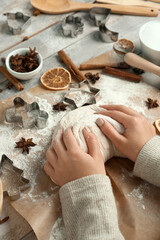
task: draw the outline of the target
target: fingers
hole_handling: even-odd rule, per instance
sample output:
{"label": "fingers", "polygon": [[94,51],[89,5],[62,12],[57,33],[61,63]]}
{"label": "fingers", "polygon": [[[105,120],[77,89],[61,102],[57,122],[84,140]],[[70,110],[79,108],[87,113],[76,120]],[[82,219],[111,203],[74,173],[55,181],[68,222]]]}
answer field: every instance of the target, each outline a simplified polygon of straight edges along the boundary
{"label": "fingers", "polygon": [[54,148],[56,155],[59,157],[57,158],[62,158],[60,157],[65,156],[66,150],[63,140],[63,131],[61,130],[60,129],[56,137],[53,141],[51,147],[52,148],[53,146],[53,150]]}
{"label": "fingers", "polygon": [[108,122],[103,120],[104,119],[98,118],[96,121],[96,123],[100,128],[104,134],[106,136],[115,144],[113,145],[117,145],[118,144],[116,143],[121,144],[119,143],[123,141],[123,143],[125,139],[123,135],[119,134],[115,128]]}
{"label": "fingers", "polygon": [[100,150],[97,138],[96,137],[93,133],[89,132],[88,132],[86,128],[83,129],[83,133],[88,149],[88,153],[94,158],[95,158],[100,154]]}
{"label": "fingers", "polygon": [[107,110],[114,110],[122,112],[127,114],[131,116],[135,116],[139,115],[136,111],[128,107],[121,105],[101,105],[103,106],[99,106]]}
{"label": "fingers", "polygon": [[50,164],[48,161],[46,161],[44,166],[44,170],[48,176],[54,180],[54,177],[55,173],[54,169]]}
{"label": "fingers", "polygon": [[74,135],[73,134],[72,130],[70,129],[72,128],[68,128],[68,130],[67,128],[63,135],[63,140],[66,147],[68,151],[73,151],[71,150],[76,149],[80,148],[80,147]]}
{"label": "fingers", "polygon": [[110,117],[115,120],[122,124],[126,127],[128,126],[130,122],[132,117],[122,112],[114,110],[109,110],[107,111],[98,113],[109,117]]}
{"label": "fingers", "polygon": [[49,148],[46,153],[46,158],[48,163],[49,162],[52,167],[54,168],[54,167],[58,160],[57,154],[55,152],[53,148]]}

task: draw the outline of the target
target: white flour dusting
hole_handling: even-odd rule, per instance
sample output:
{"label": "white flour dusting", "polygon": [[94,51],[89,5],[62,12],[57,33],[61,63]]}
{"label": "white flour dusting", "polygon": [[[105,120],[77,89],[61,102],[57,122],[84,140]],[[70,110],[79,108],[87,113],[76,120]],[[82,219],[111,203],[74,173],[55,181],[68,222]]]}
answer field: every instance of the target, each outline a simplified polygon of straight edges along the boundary
{"label": "white flour dusting", "polygon": [[[34,101],[37,101],[40,106],[40,109],[48,112],[49,116],[47,127],[43,129],[39,129],[35,128],[31,129],[23,129],[20,127],[13,124],[1,123],[0,126],[0,158],[2,154],[6,154],[10,159],[14,161],[14,165],[24,170],[25,176],[29,179],[31,183],[31,187],[29,191],[28,195],[33,202],[40,201],[46,201],[50,195],[48,195],[48,189],[45,189],[40,192],[35,193],[35,189],[38,188],[36,180],[37,175],[41,172],[45,161],[45,153],[49,146],[51,142],[52,135],[54,128],[60,120],[70,109],[67,107],[67,111],[57,112],[52,110],[52,105],[58,102],[62,101],[63,93],[54,93],[48,94],[38,97],[33,96],[29,93],[25,93]],[[152,87],[142,82],[140,83],[134,83],[123,80],[117,78],[109,77],[105,75],[101,75],[100,80],[93,86],[101,89],[100,93],[101,99],[98,103],[98,105],[103,104],[121,104],[129,106],[145,116],[152,122],[157,118],[155,109],[150,109],[150,115],[148,116],[147,108],[144,103],[147,97],[153,97],[158,99],[160,95],[159,90]],[[20,149],[15,149],[15,142],[19,141],[21,137],[28,138],[33,138],[33,140],[37,145],[31,149],[29,154],[22,154]],[[55,239],[59,240],[64,239],[61,235],[62,233],[57,233],[61,219],[58,219],[53,227],[51,236],[50,240]],[[143,197],[141,189],[137,188],[130,193],[129,196],[134,196],[138,199],[142,201]],[[50,186],[50,190],[53,195],[53,199],[57,188],[56,186]],[[48,207],[52,207],[52,202],[49,198],[48,203]],[[26,195],[27,194],[23,193],[21,198],[25,199]],[[65,230],[60,227],[61,232]],[[144,210],[146,206],[142,206]]]}

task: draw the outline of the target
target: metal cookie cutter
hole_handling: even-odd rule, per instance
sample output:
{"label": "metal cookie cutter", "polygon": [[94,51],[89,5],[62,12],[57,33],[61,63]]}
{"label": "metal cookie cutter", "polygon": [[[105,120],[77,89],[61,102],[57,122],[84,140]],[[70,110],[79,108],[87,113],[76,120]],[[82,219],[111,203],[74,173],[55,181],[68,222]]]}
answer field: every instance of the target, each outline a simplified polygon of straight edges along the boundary
{"label": "metal cookie cutter", "polygon": [[[12,171],[14,171],[16,175],[17,172],[19,176],[20,175],[21,186],[20,187],[14,186],[14,184],[16,185],[17,183],[16,179],[12,179],[12,183],[10,189],[7,185],[7,189],[3,192],[4,196],[7,195],[9,196],[10,200],[18,200],[16,199],[20,198],[21,192],[29,188],[30,186],[30,181],[27,179],[23,177],[24,171],[16,167],[13,165],[13,161],[10,160],[6,155],[2,155],[2,158],[0,164],[0,176],[2,176],[2,183],[3,181],[3,174],[5,169],[7,169],[11,175]],[[23,181],[23,186],[22,184]],[[3,186],[4,187],[5,189],[5,186]],[[2,184],[4,185],[4,183]]]}
{"label": "metal cookie cutter", "polygon": [[14,106],[10,108],[8,108],[5,112],[5,118],[7,122],[12,123],[18,123],[23,126],[21,127],[27,128],[31,128],[36,126],[39,128],[45,128],[48,117],[48,113],[45,111],[40,110],[39,106],[37,102],[34,102],[30,104],[26,103],[22,98],[18,97],[17,97],[13,100]]}
{"label": "metal cookie cutter", "polygon": [[18,12],[14,13],[6,13],[5,15],[7,16],[7,20],[8,28],[11,33],[15,35],[17,34],[21,34],[31,23],[31,17],[23,14],[22,12]]}
{"label": "metal cookie cutter", "polygon": [[64,97],[64,102],[66,102],[73,105],[76,108],[86,105],[88,105],[96,103],[99,99],[99,95],[100,89],[92,87],[89,83],[88,80],[85,80],[79,83],[70,83],[69,86],[69,90],[65,96]]}
{"label": "metal cookie cutter", "polygon": [[90,18],[94,21],[95,25],[99,27],[99,32],[100,36],[103,41],[108,43],[115,42],[119,39],[118,38],[119,33],[112,31],[106,27],[106,24],[110,16],[110,14],[111,10],[109,9],[95,7],[90,9],[89,14]]}
{"label": "metal cookie cutter", "polygon": [[89,12],[89,14],[90,18],[95,22],[93,23],[97,26],[101,26],[99,25],[103,23],[103,22],[107,22],[108,19],[111,11],[110,9],[101,8],[97,7],[93,7],[95,8],[91,8]]}
{"label": "metal cookie cutter", "polygon": [[63,19],[62,24],[62,29],[64,36],[68,36],[75,37],[79,34],[81,34],[83,31],[84,24],[81,22],[81,18],[79,17],[75,17],[71,15],[67,16],[67,17]]}

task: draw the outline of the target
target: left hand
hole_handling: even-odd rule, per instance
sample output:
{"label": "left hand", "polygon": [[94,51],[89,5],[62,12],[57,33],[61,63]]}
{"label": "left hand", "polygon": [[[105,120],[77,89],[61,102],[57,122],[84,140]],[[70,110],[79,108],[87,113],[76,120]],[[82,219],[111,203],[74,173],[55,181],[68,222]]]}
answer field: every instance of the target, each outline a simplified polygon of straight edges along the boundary
{"label": "left hand", "polygon": [[93,133],[89,132],[84,128],[83,133],[88,149],[88,153],[86,153],[81,149],[74,136],[70,127],[64,133],[60,130],[58,135],[53,141],[51,147],[47,150],[46,155],[46,162],[44,166],[45,171],[57,185],[62,186],[67,183],[74,180],[84,177],[89,175],[100,174],[106,175],[104,164],[104,162],[98,143],[96,136]]}

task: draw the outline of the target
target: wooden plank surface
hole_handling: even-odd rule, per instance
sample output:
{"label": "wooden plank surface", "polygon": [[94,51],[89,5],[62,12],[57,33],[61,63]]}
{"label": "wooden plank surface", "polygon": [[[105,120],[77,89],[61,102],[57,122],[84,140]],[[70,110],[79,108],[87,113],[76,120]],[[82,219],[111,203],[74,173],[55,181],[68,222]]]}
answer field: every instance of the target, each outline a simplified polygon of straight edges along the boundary
{"label": "wooden plank surface", "polygon": [[[0,0],[0,52],[3,52],[0,57],[5,56],[12,50],[23,47],[32,47],[36,46],[38,51],[42,54],[44,61],[43,69],[36,77],[29,81],[23,82],[26,90],[39,84],[39,79],[42,73],[53,67],[62,66],[62,63],[59,62],[57,58],[57,51],[64,48],[67,53],[77,65],[91,58],[111,49],[113,44],[102,43],[99,38],[97,30],[89,21],[87,13],[78,13],[77,15],[82,17],[85,24],[83,35],[80,35],[76,38],[63,37],[60,30],[60,24],[56,24],[55,26],[44,29],[47,27],[60,21],[66,15],[46,15],[42,14],[36,17],[32,17],[32,25],[21,35],[11,35],[8,31],[6,23],[6,17],[2,15],[5,12],[15,12],[20,10],[27,14],[32,14],[33,9],[28,0]],[[3,210],[2,217],[9,214],[11,219],[3,225],[0,226],[0,240],[18,240],[23,238],[23,240],[35,240],[36,238],[29,225],[9,204],[5,202]],[[140,50],[138,35],[138,32],[141,25],[148,21],[153,20],[153,18],[128,16],[112,15],[108,22],[108,27],[115,31],[121,32],[119,38],[125,37],[133,40],[136,44],[136,51]],[[10,90],[4,90],[0,95],[0,99],[4,99],[15,95],[18,93],[14,88]],[[4,77],[0,74],[0,89],[5,88],[6,82]],[[33,36],[27,41],[21,42],[24,36]],[[4,50],[15,44],[18,46],[12,47],[9,51]],[[81,0],[84,2],[94,2],[91,0]]]}

